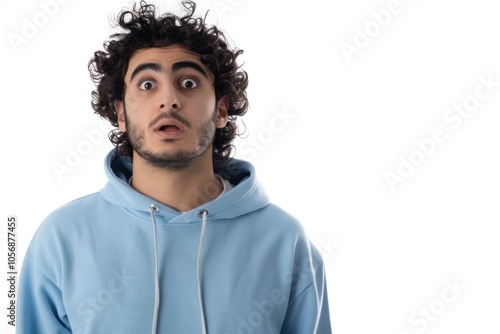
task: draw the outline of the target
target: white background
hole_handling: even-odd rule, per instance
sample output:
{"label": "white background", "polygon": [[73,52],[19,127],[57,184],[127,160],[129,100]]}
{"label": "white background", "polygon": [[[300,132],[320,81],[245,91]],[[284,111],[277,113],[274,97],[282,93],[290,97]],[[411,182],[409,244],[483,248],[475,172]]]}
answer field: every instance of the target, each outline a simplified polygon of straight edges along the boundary
{"label": "white background", "polygon": [[[245,68],[250,78],[249,96],[251,107],[244,120],[249,132],[236,156],[254,162],[260,179],[273,201],[299,218],[325,258],[334,333],[382,333],[386,334],[445,333],[498,333],[500,305],[499,236],[500,163],[499,152],[500,59],[498,10],[495,2],[488,0],[314,1],[208,0],[199,2],[200,15],[210,8],[209,21],[223,29],[244,53]],[[31,238],[43,218],[55,208],[75,198],[99,190],[104,184],[103,157],[112,146],[101,133],[89,147],[85,132],[99,131],[100,120],[89,107],[92,87],[87,68],[88,61],[111,32],[107,19],[130,2],[90,0],[40,1],[29,0],[5,3],[1,23],[1,91],[2,191],[1,272],[6,273],[6,215],[18,215],[18,266]],[[65,164],[70,151],[85,148],[86,155],[69,171],[58,177],[52,165]],[[448,109],[469,101],[473,110],[460,124],[443,119]],[[416,141],[427,142],[437,128],[442,130],[445,141],[427,146],[428,154],[420,153]],[[408,172],[391,188],[385,176],[387,172],[398,174],[398,170]],[[401,158],[420,164],[411,171],[400,166]],[[497,82],[489,91],[481,85],[480,77]],[[26,38],[26,22],[36,23],[39,27]],[[1,302],[6,305],[6,281],[1,279]],[[44,14],[43,3],[57,3],[50,15]],[[455,296],[447,287],[447,281],[462,286]],[[178,10],[176,2],[155,2],[165,8]],[[340,46],[356,47],[357,53],[346,55]],[[6,318],[2,310],[0,332],[6,333]],[[474,101],[476,90],[489,97]],[[21,44],[12,43],[13,36],[24,39]],[[393,11],[390,17],[382,15],[389,6]],[[428,309],[428,319],[419,314]],[[370,37],[359,33],[367,28]]]}

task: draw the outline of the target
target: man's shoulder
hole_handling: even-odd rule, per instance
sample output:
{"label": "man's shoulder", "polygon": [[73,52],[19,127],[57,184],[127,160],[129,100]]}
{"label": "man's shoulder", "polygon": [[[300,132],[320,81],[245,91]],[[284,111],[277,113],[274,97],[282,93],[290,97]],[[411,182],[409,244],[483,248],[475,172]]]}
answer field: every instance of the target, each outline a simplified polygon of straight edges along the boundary
{"label": "man's shoulder", "polygon": [[75,222],[82,219],[82,217],[87,217],[96,213],[100,206],[104,205],[104,200],[100,194],[98,192],[90,194],[78,198],[64,204],[54,210],[43,220],[38,229],[37,234],[41,234],[48,233],[52,234],[60,230],[66,230]]}
{"label": "man's shoulder", "polygon": [[300,234],[300,235],[304,234],[304,229],[302,223],[292,214],[281,207],[271,202],[262,209],[261,214],[265,216],[268,223],[268,227],[280,229],[288,232],[289,233]]}
{"label": "man's shoulder", "polygon": [[73,215],[84,212],[87,214],[91,213],[90,211],[100,202],[104,201],[103,197],[102,197],[98,191],[94,193],[90,194],[77,198],[66,203],[57,208],[53,211],[47,216],[46,220],[51,220],[49,219],[64,217],[68,215]]}
{"label": "man's shoulder", "polygon": [[279,240],[289,244],[293,244],[294,253],[298,262],[306,259],[313,260],[315,268],[321,265],[323,262],[322,258],[318,250],[311,241],[302,222],[292,214],[279,206],[271,203],[264,208],[265,214],[268,219],[265,219],[265,228],[266,234],[274,234]]}

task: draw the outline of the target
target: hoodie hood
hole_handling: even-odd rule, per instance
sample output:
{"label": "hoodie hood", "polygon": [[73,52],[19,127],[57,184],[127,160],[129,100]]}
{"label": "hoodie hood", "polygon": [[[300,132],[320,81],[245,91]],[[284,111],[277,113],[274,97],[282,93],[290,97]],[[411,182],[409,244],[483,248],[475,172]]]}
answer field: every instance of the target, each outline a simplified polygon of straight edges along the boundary
{"label": "hoodie hood", "polygon": [[[231,219],[260,209],[269,204],[269,198],[257,180],[254,167],[251,163],[236,159],[232,159],[215,173],[233,184],[234,188],[210,202],[204,204],[184,213],[179,212],[149,197],[138,192],[129,185],[128,181],[132,175],[132,162],[130,158],[118,156],[114,148],[105,158],[105,171],[108,181],[104,188],[100,191],[103,197],[109,202],[122,208],[130,214],[150,222],[150,213],[149,209],[152,204],[157,205],[159,210],[156,216],[158,223],[186,223],[199,222],[198,214],[201,209],[209,211],[207,221],[225,219]],[[199,192],[194,200],[201,200],[203,194]]]}
{"label": "hoodie hood", "polygon": [[[234,185],[233,189],[224,193],[211,202],[206,203],[187,212],[181,213],[138,192],[131,187],[128,181],[132,175],[132,164],[131,159],[117,156],[115,149],[107,155],[105,162],[105,171],[109,181],[101,192],[102,196],[111,203],[120,207],[132,215],[145,219],[149,218],[153,228],[155,293],[154,309],[152,323],[152,334],[157,334],[158,316],[160,303],[159,262],[157,231],[157,223],[176,224],[187,224],[202,221],[196,266],[196,274],[202,334],[208,334],[205,318],[205,313],[202,283],[202,276],[203,250],[207,223],[211,220],[231,219],[259,209],[269,204],[269,199],[257,181],[253,166],[249,163],[237,160],[232,160],[216,173]],[[203,194],[197,194],[199,199],[203,198]]]}
{"label": "hoodie hood", "polygon": [[302,226],[294,217],[270,202],[256,179],[254,168],[250,163],[233,159],[216,173],[232,183],[232,187],[214,200],[184,213],[178,212],[134,190],[127,184],[133,170],[130,159],[117,157],[114,150],[106,156],[105,170],[109,180],[101,191],[73,200],[51,213],[40,226],[25,254],[19,284],[19,321],[16,327],[19,334],[76,333],[86,334],[105,333],[138,334],[180,333],[199,334],[241,333],[267,334],[291,333],[331,334],[323,261],[318,251],[309,241]]}

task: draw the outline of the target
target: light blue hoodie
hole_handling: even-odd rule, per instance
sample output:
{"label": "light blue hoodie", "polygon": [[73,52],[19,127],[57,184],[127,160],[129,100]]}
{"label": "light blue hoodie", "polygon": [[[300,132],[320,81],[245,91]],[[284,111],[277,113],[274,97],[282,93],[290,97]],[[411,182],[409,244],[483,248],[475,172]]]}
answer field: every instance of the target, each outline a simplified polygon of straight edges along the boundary
{"label": "light blue hoodie", "polygon": [[53,334],[64,333],[87,334],[142,334],[157,333],[188,334],[330,334],[331,330],[324,267],[320,254],[308,240],[299,222],[281,209],[271,203],[256,179],[254,168],[250,163],[234,159],[217,173],[233,184],[234,188],[210,202],[184,213],[180,213],[134,190],[128,183],[132,170],[131,161],[117,157],[114,150],[107,156],[105,165],[108,182],[100,192],[72,201],[50,214],[39,228],[26,253],[19,283],[17,334]]}

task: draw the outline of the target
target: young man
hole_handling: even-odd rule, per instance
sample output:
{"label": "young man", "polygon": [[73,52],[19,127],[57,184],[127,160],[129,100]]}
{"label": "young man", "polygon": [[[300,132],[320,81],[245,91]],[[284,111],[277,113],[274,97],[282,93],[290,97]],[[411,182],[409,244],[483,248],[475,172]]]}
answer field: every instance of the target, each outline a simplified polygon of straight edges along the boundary
{"label": "young man", "polygon": [[216,27],[207,27],[203,19],[194,17],[195,3],[185,2],[187,14],[181,18],[170,13],[157,18],[154,6],[141,2],[140,7],[119,13],[118,22],[125,32],[113,36],[102,51],[97,51],[88,66],[97,85],[92,104],[95,111],[119,129],[110,136],[116,148],[106,156],[105,169],[109,181],[100,192],[75,200],[53,212],[39,228],[28,249],[21,274],[17,334],[97,333],[200,333],[331,334],[324,267],[320,255],[295,219],[271,203],[256,179],[254,168],[250,163],[230,158],[231,144],[236,134],[235,118],[245,114],[248,104],[246,96],[247,76],[237,65],[236,58],[243,52],[230,50],[223,34]]}

